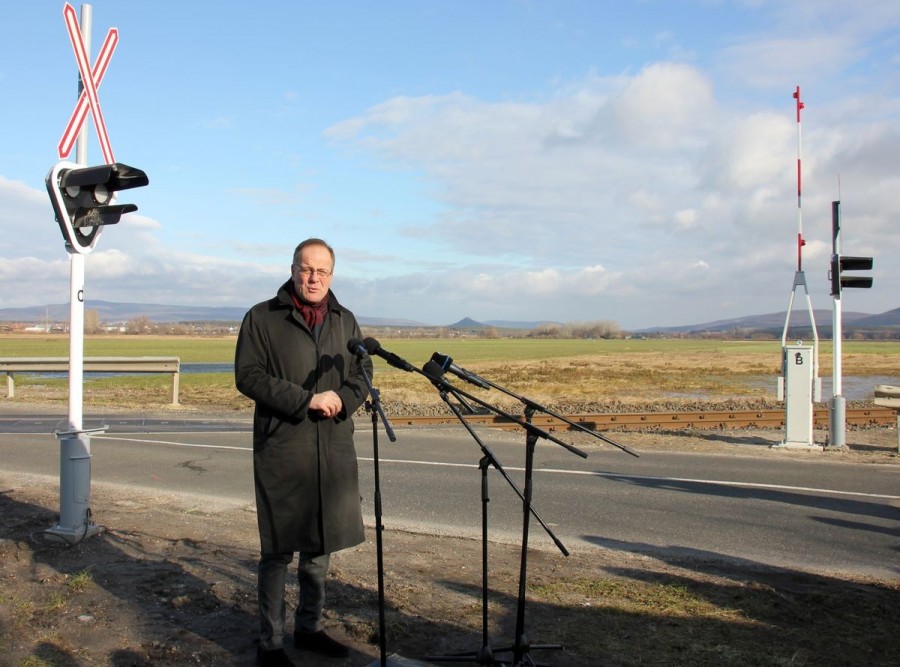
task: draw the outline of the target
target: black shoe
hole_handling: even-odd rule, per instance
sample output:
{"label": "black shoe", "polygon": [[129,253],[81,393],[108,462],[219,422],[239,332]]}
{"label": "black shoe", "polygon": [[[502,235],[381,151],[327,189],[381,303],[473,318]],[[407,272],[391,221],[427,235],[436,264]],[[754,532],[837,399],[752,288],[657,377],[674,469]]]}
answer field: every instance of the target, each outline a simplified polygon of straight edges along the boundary
{"label": "black shoe", "polygon": [[347,658],[350,654],[350,650],[345,646],[327,635],[323,630],[311,633],[297,632],[294,633],[294,643],[296,648],[315,652],[329,657],[338,658]]}
{"label": "black shoe", "polygon": [[257,651],[256,667],[295,667],[294,663],[292,662],[283,649],[265,650],[260,647]]}

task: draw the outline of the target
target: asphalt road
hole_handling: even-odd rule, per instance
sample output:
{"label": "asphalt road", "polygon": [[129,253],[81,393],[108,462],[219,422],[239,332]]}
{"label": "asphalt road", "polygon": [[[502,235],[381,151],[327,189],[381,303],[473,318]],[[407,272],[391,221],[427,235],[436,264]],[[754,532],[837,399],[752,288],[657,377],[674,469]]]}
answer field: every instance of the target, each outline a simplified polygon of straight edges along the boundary
{"label": "asphalt road", "polygon": [[[557,445],[540,440],[535,453],[532,507],[547,529],[534,518],[529,523],[529,545],[572,551],[603,547],[679,561],[687,556],[708,560],[736,560],[750,567],[763,565],[805,570],[897,577],[900,572],[900,466],[823,461],[804,456],[798,458],[642,451],[639,459],[612,447],[590,447],[586,460]],[[486,451],[460,426],[435,429],[397,429],[397,442],[390,442],[382,430],[378,431],[379,475],[385,528],[481,537],[481,507],[487,506],[490,539],[522,543],[524,505],[517,492],[524,492],[525,438],[520,433],[478,430]],[[249,505],[253,503],[249,421],[106,418],[84,421],[86,429],[104,422],[111,428],[91,438],[92,482],[119,484],[143,490],[209,496]],[[59,445],[52,431],[65,428],[65,419],[35,415],[0,418],[0,472],[21,472],[59,478]],[[372,429],[367,423],[357,431],[364,510],[371,525],[374,514],[374,465]],[[480,460],[488,452],[507,475],[488,464],[488,503],[482,503]],[[94,515],[102,524],[102,508],[94,507]]]}

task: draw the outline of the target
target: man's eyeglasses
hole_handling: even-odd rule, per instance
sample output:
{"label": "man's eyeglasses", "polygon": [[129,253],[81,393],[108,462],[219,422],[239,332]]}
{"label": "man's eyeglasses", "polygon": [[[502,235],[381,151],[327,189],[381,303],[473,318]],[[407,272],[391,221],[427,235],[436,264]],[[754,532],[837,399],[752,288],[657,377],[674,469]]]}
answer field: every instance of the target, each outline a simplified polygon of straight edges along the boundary
{"label": "man's eyeglasses", "polygon": [[325,279],[332,275],[332,271],[326,269],[300,266],[293,264],[293,268],[297,270],[301,274],[307,278],[311,278],[315,274],[320,279]]}

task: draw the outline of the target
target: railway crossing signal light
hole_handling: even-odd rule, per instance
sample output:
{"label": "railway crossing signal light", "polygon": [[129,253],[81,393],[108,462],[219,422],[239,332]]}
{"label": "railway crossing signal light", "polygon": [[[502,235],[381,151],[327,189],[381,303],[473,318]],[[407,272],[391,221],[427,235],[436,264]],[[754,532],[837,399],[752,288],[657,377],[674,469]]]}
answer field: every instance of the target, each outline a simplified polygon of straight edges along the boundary
{"label": "railway crossing signal light", "polygon": [[873,257],[842,256],[836,254],[832,256],[830,273],[831,287],[831,295],[840,298],[842,288],[872,288],[873,278],[869,276],[845,276],[843,271],[862,271],[873,270]]}
{"label": "railway crossing signal light", "polygon": [[46,179],[46,185],[55,214],[65,241],[73,253],[86,254],[93,250],[103,226],[118,223],[122,215],[136,211],[138,206],[131,204],[115,204],[115,196],[118,191],[149,185],[149,179],[142,170],[119,163],[88,167],[65,161],[61,161],[52,168]]}

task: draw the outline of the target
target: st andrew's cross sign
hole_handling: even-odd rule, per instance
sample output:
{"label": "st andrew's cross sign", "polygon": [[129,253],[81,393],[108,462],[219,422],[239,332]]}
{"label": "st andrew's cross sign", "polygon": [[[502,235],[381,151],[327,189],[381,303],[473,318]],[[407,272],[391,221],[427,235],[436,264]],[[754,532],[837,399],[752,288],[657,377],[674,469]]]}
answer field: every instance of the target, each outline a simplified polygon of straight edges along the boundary
{"label": "st andrew's cross sign", "polygon": [[66,2],[63,12],[64,19],[74,52],[80,75],[83,89],[58,145],[58,154],[61,159],[68,157],[86,120],[88,109],[91,111],[104,160],[108,165],[115,161],[98,96],[98,90],[118,41],[118,30],[110,27],[92,70],[89,65],[89,58],[75,10],[70,4]]}

